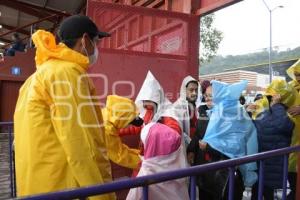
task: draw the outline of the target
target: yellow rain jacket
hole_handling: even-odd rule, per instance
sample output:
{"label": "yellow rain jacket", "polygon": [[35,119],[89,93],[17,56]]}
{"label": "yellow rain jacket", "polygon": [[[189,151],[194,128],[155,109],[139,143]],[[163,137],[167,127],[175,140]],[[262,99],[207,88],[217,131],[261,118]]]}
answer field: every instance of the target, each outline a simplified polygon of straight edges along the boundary
{"label": "yellow rain jacket", "polygon": [[295,72],[300,73],[300,59],[290,67],[287,69],[287,73],[291,79],[294,79],[288,83],[293,86],[299,93],[300,89],[300,85],[298,81],[296,79],[294,74]]}
{"label": "yellow rain jacket", "polygon": [[[300,105],[300,96],[296,89],[283,80],[273,80],[266,90],[266,94],[272,95],[279,94],[280,94],[281,98],[281,102],[289,108],[298,105]],[[300,144],[300,136],[299,138],[300,130],[300,116],[297,116],[293,117],[289,115],[289,116],[294,123],[295,123],[295,127],[293,133],[291,144],[291,146],[295,146]],[[297,153],[291,153],[289,157],[289,172],[297,172],[297,157],[298,159]]]}
{"label": "yellow rain jacket", "polygon": [[108,155],[109,159],[118,164],[122,166],[134,169],[138,168],[138,166],[141,160],[139,156],[139,150],[135,149],[128,148],[125,144],[123,144],[119,135],[118,132],[119,129],[124,128],[139,115],[138,110],[134,102],[127,98],[122,97],[114,95],[111,95],[107,97],[106,107],[102,111],[104,122],[105,131],[106,139],[106,144],[108,151]]}
{"label": "yellow rain jacket", "polygon": [[[89,62],[87,57],[77,52],[72,50],[63,44],[56,45],[54,36],[48,32],[39,30],[32,37],[36,47],[36,64],[37,70],[24,84],[20,89],[14,117],[15,125],[15,138],[16,170],[17,188],[18,196],[29,195],[55,191],[109,182],[112,180],[111,175],[111,167],[107,155],[105,144],[105,138],[101,110],[95,96],[95,89],[91,80],[87,77],[86,72]],[[115,199],[115,194],[108,194],[106,195],[96,196],[89,198],[102,200]]]}

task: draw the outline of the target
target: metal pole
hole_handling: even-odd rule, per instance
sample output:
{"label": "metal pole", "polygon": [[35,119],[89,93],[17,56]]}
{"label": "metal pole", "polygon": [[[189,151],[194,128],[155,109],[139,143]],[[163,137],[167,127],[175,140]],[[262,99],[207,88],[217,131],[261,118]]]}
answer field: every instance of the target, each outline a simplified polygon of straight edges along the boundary
{"label": "metal pole", "polygon": [[274,7],[276,8],[270,9],[270,8],[266,2],[264,1],[266,0],[262,0],[265,6],[269,12],[269,19],[270,17],[269,22],[270,23],[269,26],[270,30],[269,37],[270,42],[269,47],[269,81],[271,84],[272,80],[273,73],[272,64],[272,11],[273,11],[278,8],[283,8],[283,6],[282,5],[278,6]]}
{"label": "metal pole", "polygon": [[264,184],[264,162],[265,161],[261,160],[259,162],[259,180],[258,185],[259,183],[258,188],[258,200],[263,200],[263,196]]}
{"label": "metal pole", "polygon": [[196,176],[192,176],[189,178],[191,178],[190,193],[190,199],[192,200],[196,200]]}
{"label": "metal pole", "polygon": [[282,200],[286,200],[287,192],[287,187],[288,171],[288,156],[290,155],[286,154],[285,153],[283,160],[284,160],[283,175],[283,187],[282,196]]}
{"label": "metal pole", "polygon": [[269,7],[267,3],[266,4],[265,0],[262,0],[264,4],[269,12],[270,23],[269,30],[270,31],[269,34],[269,41],[270,39],[269,43],[270,41],[269,46],[269,81],[271,84],[272,80],[272,70],[273,72],[272,68],[271,59],[272,43],[272,11]]}
{"label": "metal pole", "polygon": [[272,76],[273,74],[272,63],[271,59],[272,53],[272,10],[269,10],[270,18],[270,33],[269,37],[270,41],[269,48],[269,81],[271,84],[272,80]]}
{"label": "metal pole", "polygon": [[148,194],[148,185],[147,185],[143,187],[143,200],[148,200],[149,195]]}
{"label": "metal pole", "polygon": [[235,169],[234,167],[230,167],[229,170],[229,185],[228,196],[228,200],[233,200],[234,198],[234,189],[235,173]]}
{"label": "metal pole", "polygon": [[12,125],[9,127],[11,128],[10,131],[12,135],[13,140],[12,143],[12,158],[13,164],[12,162],[13,172],[13,185],[14,191],[13,195],[15,195],[12,197],[16,197],[17,193],[16,180],[16,176],[15,161],[15,147],[14,143],[15,145],[14,140],[14,126]]}
{"label": "metal pole", "polygon": [[33,29],[33,25],[31,25],[30,32],[30,37],[29,44],[29,48],[32,48],[32,39]]}
{"label": "metal pole", "polygon": [[12,145],[13,141],[12,143],[13,138],[12,140],[12,135],[10,125],[8,125],[9,142],[9,164],[10,180],[10,191],[11,189],[10,193],[11,197],[14,197],[14,188],[13,185],[14,187],[13,179],[14,181],[13,174],[13,166]]}

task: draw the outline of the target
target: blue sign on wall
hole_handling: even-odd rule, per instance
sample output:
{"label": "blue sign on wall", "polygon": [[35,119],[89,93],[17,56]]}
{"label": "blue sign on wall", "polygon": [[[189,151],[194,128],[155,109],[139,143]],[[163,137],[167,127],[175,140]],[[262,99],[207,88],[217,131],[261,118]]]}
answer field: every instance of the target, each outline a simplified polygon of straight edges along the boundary
{"label": "blue sign on wall", "polygon": [[11,74],[13,75],[17,75],[17,76],[21,75],[21,68],[16,66],[13,66],[11,69]]}

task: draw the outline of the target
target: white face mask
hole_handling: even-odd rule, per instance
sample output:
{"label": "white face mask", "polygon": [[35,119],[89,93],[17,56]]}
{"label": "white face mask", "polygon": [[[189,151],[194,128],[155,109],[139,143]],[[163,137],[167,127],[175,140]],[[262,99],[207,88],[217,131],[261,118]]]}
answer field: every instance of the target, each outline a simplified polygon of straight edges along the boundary
{"label": "white face mask", "polygon": [[92,65],[96,63],[98,59],[99,52],[97,47],[94,43],[94,53],[88,57],[89,59],[89,64]]}
{"label": "white face mask", "polygon": [[82,45],[83,49],[85,53],[89,60],[89,64],[92,65],[96,63],[98,59],[99,53],[98,49],[94,42],[92,42],[92,43],[94,47],[94,51],[92,55],[88,55],[87,49],[86,48],[83,44],[82,42]]}

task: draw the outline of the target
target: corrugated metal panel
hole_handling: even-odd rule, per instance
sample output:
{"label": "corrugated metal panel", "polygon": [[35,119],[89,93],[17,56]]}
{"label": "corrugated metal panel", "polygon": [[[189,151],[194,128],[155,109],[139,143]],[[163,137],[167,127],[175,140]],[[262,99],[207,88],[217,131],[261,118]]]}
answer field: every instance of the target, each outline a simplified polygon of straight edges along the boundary
{"label": "corrugated metal panel", "polygon": [[230,5],[240,2],[242,0],[200,0],[200,6],[196,12],[196,14],[201,15],[209,14],[209,13],[213,12]]}
{"label": "corrugated metal panel", "polygon": [[[32,49],[25,53],[21,52],[16,52],[16,56],[12,57],[5,57],[5,61],[1,63],[0,72],[0,121],[13,121],[13,115],[15,106],[18,96],[19,89],[23,83],[35,70],[35,63],[34,59],[35,51],[36,50]],[[21,75],[11,75],[12,67],[16,67],[20,68]]]}
{"label": "corrugated metal panel", "polygon": [[9,76],[11,73],[11,68],[14,67],[19,67],[21,70],[21,75],[16,77],[16,78],[26,80],[35,70],[35,59],[34,61],[35,53],[35,49],[30,49],[26,52],[16,52],[16,55],[13,57],[5,57],[5,58],[4,62],[1,62],[0,73],[3,76],[1,77],[7,76]]}
{"label": "corrugated metal panel", "polygon": [[181,18],[168,17],[167,13],[164,15],[154,16],[153,13],[138,15],[128,10],[121,11],[118,9],[110,9],[103,11],[98,6],[97,10],[90,10],[89,13],[93,13],[93,18],[100,27],[113,35],[109,38],[106,38],[104,42],[101,45],[102,48],[117,49],[121,49],[135,51],[157,53],[176,55],[182,55],[187,56],[188,52],[188,39],[189,41],[187,22],[182,20]]}
{"label": "corrugated metal panel", "polygon": [[19,89],[23,83],[23,81],[5,80],[1,80],[1,75],[0,78],[0,98],[1,96],[0,103],[0,122],[7,121],[13,121],[13,116],[17,99],[18,97],[18,93]]}
{"label": "corrugated metal panel", "polygon": [[151,8],[156,8],[161,9],[178,12],[187,13],[199,14],[200,15],[207,14],[238,2],[242,0],[100,0],[103,2],[122,4],[126,5],[141,6]]}
{"label": "corrugated metal panel", "polygon": [[[169,12],[114,4],[101,3],[94,1],[89,1],[87,9],[88,13],[101,29],[112,33],[112,36],[103,40],[101,44],[101,58],[94,68],[91,69],[91,73],[103,73],[109,77],[109,86],[121,80],[131,81],[135,86],[134,96],[138,91],[140,86],[148,70],[152,70],[163,86],[165,90],[173,95],[172,100],[176,99],[182,79],[188,74],[197,77],[198,71],[198,53],[198,49],[199,43],[194,41],[199,41],[199,17],[178,13],[171,13]],[[126,89],[127,86],[118,87],[118,94],[126,94]],[[168,81],[171,76],[175,80],[171,82]],[[113,92],[111,86],[107,92]],[[100,81],[95,87],[100,87]],[[98,91],[103,91],[103,88],[98,88]],[[134,77],[132,72],[135,72]]]}

